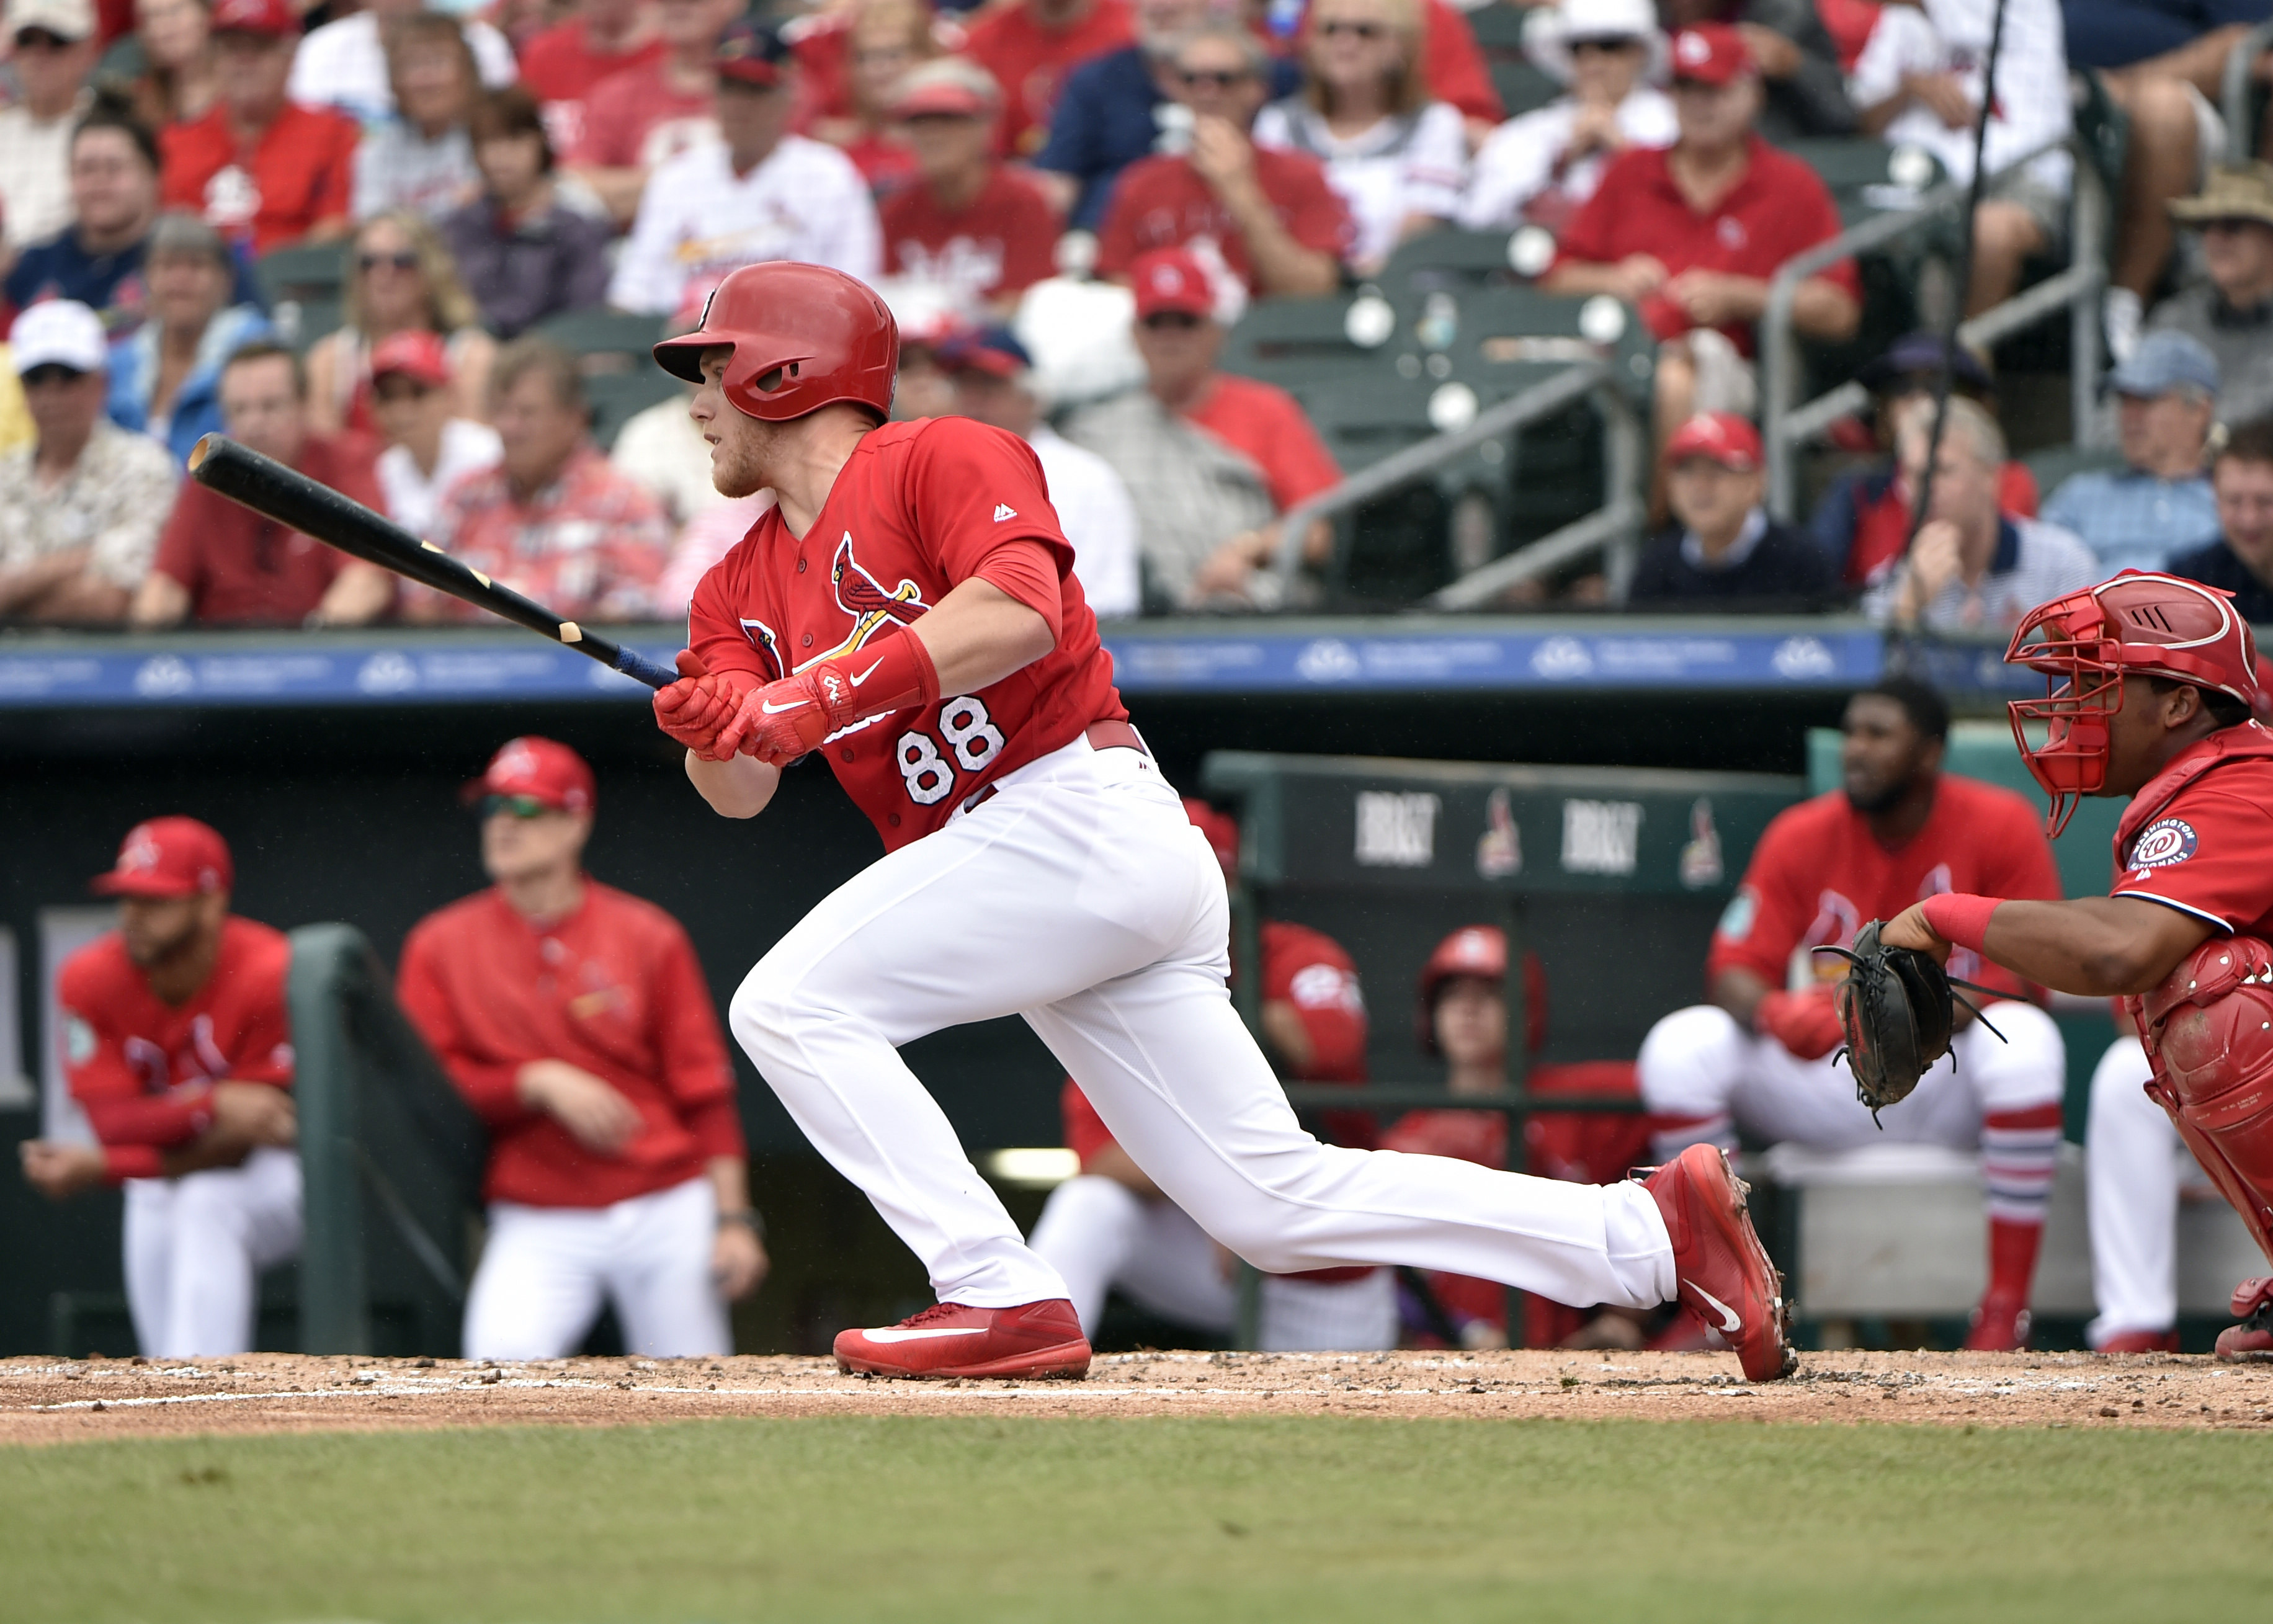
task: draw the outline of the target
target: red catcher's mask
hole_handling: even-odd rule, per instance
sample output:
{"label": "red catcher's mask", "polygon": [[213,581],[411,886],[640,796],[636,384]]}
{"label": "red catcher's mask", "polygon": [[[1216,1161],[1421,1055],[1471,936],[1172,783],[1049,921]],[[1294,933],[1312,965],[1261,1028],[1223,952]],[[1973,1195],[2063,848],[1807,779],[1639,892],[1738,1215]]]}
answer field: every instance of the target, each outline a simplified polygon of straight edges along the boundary
{"label": "red catcher's mask", "polygon": [[[2121,709],[2125,677],[2152,676],[2224,692],[2249,706],[2257,700],[2255,647],[2250,628],[2232,610],[2230,593],[2170,575],[2127,570],[2104,583],[2039,604],[2020,624],[2004,659],[2046,674],[2048,692],[2043,700],[2013,701],[2007,706],[2017,745],[2033,776],[2052,797],[2046,832],[2057,838],[2073,816],[2076,800],[2105,789],[2112,716]],[[2045,726],[2044,743],[2032,745],[2028,732],[2032,722]]]}

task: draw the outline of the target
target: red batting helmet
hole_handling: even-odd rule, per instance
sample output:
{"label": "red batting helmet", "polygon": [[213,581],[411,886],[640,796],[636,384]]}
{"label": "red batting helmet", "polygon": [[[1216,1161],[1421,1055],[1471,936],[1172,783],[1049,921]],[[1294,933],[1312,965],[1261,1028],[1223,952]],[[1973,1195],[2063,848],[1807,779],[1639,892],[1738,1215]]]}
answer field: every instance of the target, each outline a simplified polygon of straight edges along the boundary
{"label": "red batting helmet", "polygon": [[[2257,655],[2250,626],[2232,610],[2231,593],[2167,574],[2126,570],[2106,582],[2039,604],[2020,624],[2005,659],[2046,674],[2049,692],[2044,700],[2013,701],[2008,706],[2016,741],[2033,776],[2053,799],[2046,827],[2055,837],[2067,826],[2078,798],[2104,788],[2112,718],[2121,707],[2125,676],[2154,676],[2229,695],[2248,707],[2257,701]],[[2025,725],[2033,721],[2048,723],[2048,737],[2040,747],[2029,745]]]}
{"label": "red batting helmet", "polygon": [[[1423,1053],[1433,1056],[1440,1052],[1433,1024],[1437,1001],[1446,982],[1465,977],[1504,985],[1507,972],[1507,939],[1503,928],[1474,924],[1453,932],[1437,945],[1421,971],[1416,1005],[1416,1038]],[[1524,954],[1527,1051],[1537,1052],[1545,1040],[1547,991],[1542,965],[1535,953]]]}
{"label": "red batting helmet", "polygon": [[699,384],[703,349],[724,344],[733,347],[723,379],[724,397],[737,410],[764,422],[798,419],[834,402],[851,401],[870,408],[881,422],[889,415],[900,343],[895,318],[881,296],[853,277],[823,266],[779,261],[745,266],[729,273],[711,293],[696,330],[653,347],[656,363],[676,377]]}

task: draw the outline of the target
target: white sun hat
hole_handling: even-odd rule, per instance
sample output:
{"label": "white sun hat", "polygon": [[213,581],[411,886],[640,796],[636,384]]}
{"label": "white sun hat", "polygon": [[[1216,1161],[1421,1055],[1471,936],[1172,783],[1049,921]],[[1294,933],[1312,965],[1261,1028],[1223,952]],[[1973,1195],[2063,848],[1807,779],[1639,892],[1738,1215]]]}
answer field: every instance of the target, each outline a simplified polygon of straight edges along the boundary
{"label": "white sun hat", "polygon": [[1559,83],[1569,85],[1573,76],[1571,46],[1572,41],[1595,39],[1639,39],[1648,50],[1644,81],[1653,84],[1665,83],[1669,62],[1668,39],[1660,26],[1652,0],[1563,0],[1559,6],[1535,10],[1525,32],[1525,50],[1531,62]]}

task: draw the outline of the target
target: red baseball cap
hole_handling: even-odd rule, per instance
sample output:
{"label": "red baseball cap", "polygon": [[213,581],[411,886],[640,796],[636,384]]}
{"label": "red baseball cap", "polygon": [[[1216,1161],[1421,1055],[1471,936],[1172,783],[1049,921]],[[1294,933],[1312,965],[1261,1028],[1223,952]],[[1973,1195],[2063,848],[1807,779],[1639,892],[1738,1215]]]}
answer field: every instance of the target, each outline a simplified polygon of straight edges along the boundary
{"label": "red baseball cap", "polygon": [[218,0],[212,11],[209,30],[213,33],[236,32],[276,38],[290,37],[302,32],[301,19],[284,0]]}
{"label": "red baseball cap", "polygon": [[766,20],[745,17],[730,23],[720,34],[713,50],[713,69],[721,79],[755,88],[771,88],[782,83],[784,64],[791,53],[778,29]]}
{"label": "red baseball cap", "polygon": [[454,374],[444,342],[439,335],[425,330],[403,330],[389,335],[372,347],[370,369],[373,380],[392,374],[408,376],[432,388],[448,385]]}
{"label": "red baseball cap", "polygon": [[463,796],[469,802],[488,795],[529,797],[555,810],[588,812],[596,807],[596,781],[591,769],[580,755],[566,745],[540,737],[526,736],[508,740],[494,755],[482,776],[467,784]]}
{"label": "red baseball cap", "polygon": [[992,117],[999,109],[1001,90],[990,72],[974,63],[951,56],[924,64],[905,74],[895,86],[890,98],[890,113],[894,118],[911,119],[929,115],[971,117]]}
{"label": "red baseball cap", "polygon": [[1138,258],[1131,267],[1136,316],[1141,322],[1157,313],[1173,311],[1212,319],[1215,308],[1212,280],[1206,268],[1194,253],[1179,247],[1153,251]]}
{"label": "red baseball cap", "polygon": [[1745,419],[1732,413],[1720,412],[1694,415],[1668,441],[1663,456],[1668,466],[1692,457],[1704,456],[1733,471],[1747,473],[1758,470],[1763,463],[1762,440],[1754,426]]}
{"label": "red baseball cap", "polygon": [[222,836],[207,824],[184,816],[166,816],[139,823],[125,835],[112,869],[93,879],[91,888],[99,894],[174,899],[232,890],[234,879],[232,857]]}
{"label": "red baseball cap", "polygon": [[1235,819],[1197,798],[1185,797],[1182,804],[1190,822],[1205,835],[1226,876],[1232,876],[1236,872],[1239,852],[1239,828]]}
{"label": "red baseball cap", "polygon": [[1750,49],[1737,27],[1725,23],[1702,23],[1676,34],[1670,49],[1672,78],[1677,81],[1687,80],[1722,86],[1743,76],[1758,71]]}

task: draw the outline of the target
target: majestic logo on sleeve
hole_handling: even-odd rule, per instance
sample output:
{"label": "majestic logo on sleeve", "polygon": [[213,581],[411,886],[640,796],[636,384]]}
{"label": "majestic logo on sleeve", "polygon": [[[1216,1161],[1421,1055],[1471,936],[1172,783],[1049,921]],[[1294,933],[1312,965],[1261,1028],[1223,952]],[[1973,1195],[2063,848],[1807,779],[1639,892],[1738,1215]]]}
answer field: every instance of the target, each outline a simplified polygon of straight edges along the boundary
{"label": "majestic logo on sleeve", "polygon": [[2174,865],[2193,857],[2197,848],[2197,833],[2185,819],[2167,817],[2150,824],[2141,834],[2134,846],[2130,864],[2131,868],[2142,871]]}

